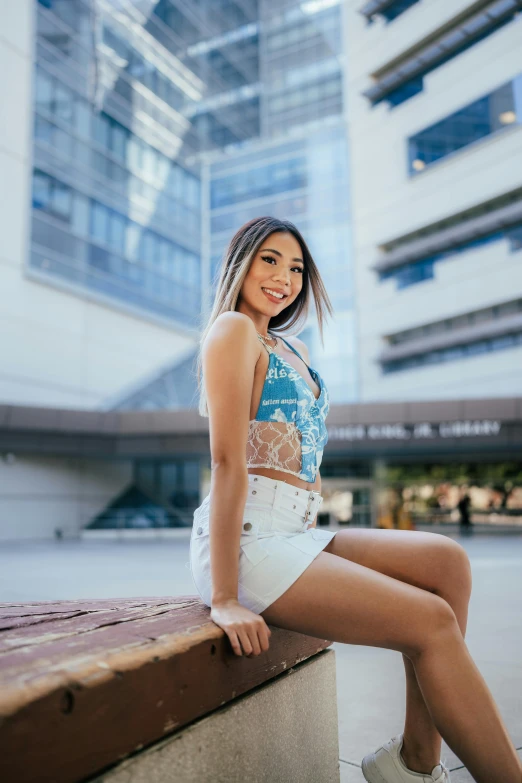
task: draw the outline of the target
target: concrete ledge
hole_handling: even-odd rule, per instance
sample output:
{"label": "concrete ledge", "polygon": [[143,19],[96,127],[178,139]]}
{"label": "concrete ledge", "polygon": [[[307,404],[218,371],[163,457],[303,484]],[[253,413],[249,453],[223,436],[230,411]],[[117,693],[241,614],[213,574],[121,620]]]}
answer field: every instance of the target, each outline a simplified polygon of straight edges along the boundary
{"label": "concrete ledge", "polygon": [[196,722],[149,749],[141,752],[95,779],[91,783],[245,783],[339,783],[338,722],[334,650],[325,650],[223,708]]}
{"label": "concrete ledge", "polygon": [[76,783],[96,774],[141,749],[153,744],[267,682],[328,647],[332,642],[273,627],[269,650],[254,658],[236,657],[225,632],[210,620],[210,610],[195,595],[173,597],[9,604],[0,604],[0,764],[2,781],[41,783],[42,777],[54,783]]}

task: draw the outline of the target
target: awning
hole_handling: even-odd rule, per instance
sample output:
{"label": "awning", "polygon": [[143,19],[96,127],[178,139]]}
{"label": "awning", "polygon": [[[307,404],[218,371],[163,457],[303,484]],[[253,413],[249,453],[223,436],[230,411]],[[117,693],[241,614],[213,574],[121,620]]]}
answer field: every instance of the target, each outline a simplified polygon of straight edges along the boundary
{"label": "awning", "polygon": [[[401,60],[398,64],[378,70],[382,74],[371,87],[362,93],[373,102],[377,102],[386,95],[414,77],[432,70],[438,62],[466,44],[487,33],[488,29],[493,28],[505,17],[509,16],[518,9],[522,9],[522,0],[498,0],[486,9],[470,17],[436,39],[428,38],[425,42],[418,45],[414,53]],[[368,16],[389,5],[390,1],[378,0],[373,0],[364,6],[361,12]],[[373,6],[378,7],[368,14],[366,9]]]}
{"label": "awning", "polygon": [[522,331],[522,312],[514,315],[500,318],[439,334],[419,338],[403,343],[386,347],[379,355],[378,361],[382,363],[408,358],[436,350],[440,350],[474,342],[484,339],[488,339]]}
{"label": "awning", "polygon": [[485,214],[469,219],[449,228],[441,230],[428,236],[405,243],[387,253],[375,263],[373,267],[376,271],[381,272],[400,267],[407,263],[422,259],[459,246],[467,242],[510,227],[522,222],[522,199]]}

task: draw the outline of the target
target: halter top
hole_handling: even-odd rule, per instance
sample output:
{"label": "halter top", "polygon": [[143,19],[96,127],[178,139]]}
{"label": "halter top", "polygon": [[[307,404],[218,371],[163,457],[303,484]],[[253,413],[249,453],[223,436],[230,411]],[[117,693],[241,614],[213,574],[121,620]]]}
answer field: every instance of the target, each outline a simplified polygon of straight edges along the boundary
{"label": "halter top", "polygon": [[[262,467],[271,468],[291,474],[304,481],[314,484],[321,462],[324,448],[328,439],[325,420],[329,410],[329,400],[327,388],[318,372],[307,366],[320,391],[317,399],[303,376],[290,364],[268,346],[259,338],[269,354],[269,362],[260,402],[255,419],[250,420],[247,443],[247,468]],[[288,347],[304,361],[303,357],[292,345],[282,338]]]}

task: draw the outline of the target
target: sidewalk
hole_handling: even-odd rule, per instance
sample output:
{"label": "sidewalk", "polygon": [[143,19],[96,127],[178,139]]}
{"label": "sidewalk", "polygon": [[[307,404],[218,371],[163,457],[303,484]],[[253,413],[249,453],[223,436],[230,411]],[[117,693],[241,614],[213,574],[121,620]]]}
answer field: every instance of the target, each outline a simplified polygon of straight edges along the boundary
{"label": "sidewalk", "polygon": [[[159,596],[194,593],[188,562],[188,538],[160,541],[70,541],[4,544],[0,548],[0,601],[50,600],[64,598]],[[473,589],[466,640],[471,653],[493,694],[516,747],[522,750],[522,607],[522,538],[518,535],[479,535],[461,538],[455,533],[454,538],[463,544],[470,556],[473,574]],[[360,765],[363,756],[403,730],[405,703],[404,667],[399,653],[379,648],[336,644],[341,783],[364,783]],[[442,758],[452,771],[452,783],[470,783],[472,779],[450,749],[443,743]]]}

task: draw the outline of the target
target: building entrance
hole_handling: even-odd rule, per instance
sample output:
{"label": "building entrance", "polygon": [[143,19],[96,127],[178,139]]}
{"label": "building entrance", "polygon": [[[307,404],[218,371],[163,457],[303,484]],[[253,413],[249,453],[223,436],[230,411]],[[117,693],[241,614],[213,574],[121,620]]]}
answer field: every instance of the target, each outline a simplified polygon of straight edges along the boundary
{"label": "building entrance", "polygon": [[376,499],[374,481],[370,479],[334,477],[336,478],[322,478],[321,493],[324,499],[318,519],[317,526],[332,525],[349,525],[353,527],[370,527],[374,525],[376,507],[375,503]]}

